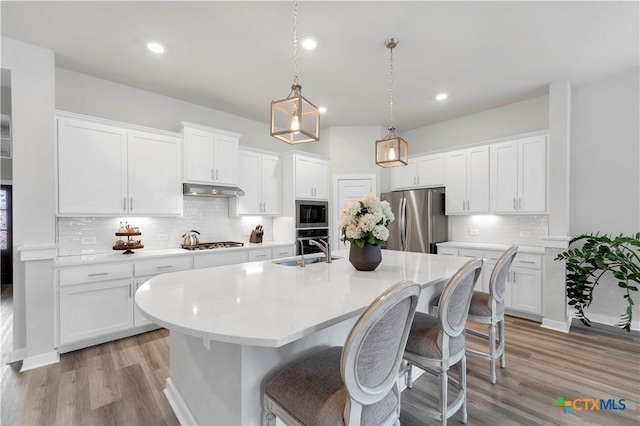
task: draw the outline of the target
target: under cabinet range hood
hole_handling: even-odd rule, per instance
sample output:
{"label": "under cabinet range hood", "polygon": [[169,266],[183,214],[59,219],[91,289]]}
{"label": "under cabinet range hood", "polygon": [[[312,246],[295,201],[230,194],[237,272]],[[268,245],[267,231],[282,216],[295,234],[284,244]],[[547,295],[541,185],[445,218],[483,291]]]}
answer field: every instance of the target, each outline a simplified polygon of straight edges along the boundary
{"label": "under cabinet range hood", "polygon": [[189,195],[200,196],[228,198],[240,196],[244,196],[246,194],[238,187],[234,187],[214,185],[183,183],[183,195]]}

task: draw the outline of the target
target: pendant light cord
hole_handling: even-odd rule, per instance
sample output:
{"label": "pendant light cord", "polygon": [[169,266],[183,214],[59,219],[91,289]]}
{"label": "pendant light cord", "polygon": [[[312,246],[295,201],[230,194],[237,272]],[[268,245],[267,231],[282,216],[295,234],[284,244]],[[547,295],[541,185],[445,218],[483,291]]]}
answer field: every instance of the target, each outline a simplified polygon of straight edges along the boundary
{"label": "pendant light cord", "polygon": [[294,0],[293,5],[293,42],[294,64],[294,84],[295,86],[299,85],[298,73],[297,54],[298,45],[297,26],[297,21],[298,9],[297,0]]}
{"label": "pendant light cord", "polygon": [[390,50],[390,89],[389,87],[390,95],[390,114],[389,129],[393,128],[394,123],[393,122],[393,47],[391,47]]}

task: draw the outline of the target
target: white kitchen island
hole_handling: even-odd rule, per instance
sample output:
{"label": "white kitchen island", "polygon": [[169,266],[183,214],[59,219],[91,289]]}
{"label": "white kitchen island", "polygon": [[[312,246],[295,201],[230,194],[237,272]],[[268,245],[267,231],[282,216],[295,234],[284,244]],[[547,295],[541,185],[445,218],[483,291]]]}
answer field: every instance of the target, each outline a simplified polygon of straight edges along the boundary
{"label": "white kitchen island", "polygon": [[140,287],[135,296],[137,305],[148,318],[170,330],[170,372],[165,393],[181,424],[257,425],[261,423],[262,391],[268,380],[285,365],[307,354],[328,346],[343,345],[349,331],[360,313],[379,295],[390,286],[401,280],[410,280],[421,284],[423,289],[418,309],[425,310],[429,300],[441,293],[446,281],[469,259],[458,257],[401,252],[384,250],[382,262],[374,272],[356,271],[349,262],[347,250],[332,254],[343,258],[329,263],[315,263],[303,267],[278,265],[272,261],[255,262],[163,274],[153,278]]}

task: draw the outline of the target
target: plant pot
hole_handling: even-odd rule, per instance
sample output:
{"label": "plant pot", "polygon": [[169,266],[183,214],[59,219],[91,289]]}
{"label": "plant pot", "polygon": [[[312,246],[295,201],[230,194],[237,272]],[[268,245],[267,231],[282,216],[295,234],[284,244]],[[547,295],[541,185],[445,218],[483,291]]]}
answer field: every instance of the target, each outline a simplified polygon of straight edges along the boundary
{"label": "plant pot", "polygon": [[355,269],[362,271],[371,271],[375,270],[382,260],[381,251],[381,247],[377,245],[373,245],[365,243],[364,247],[361,248],[354,244],[350,246],[349,260]]}

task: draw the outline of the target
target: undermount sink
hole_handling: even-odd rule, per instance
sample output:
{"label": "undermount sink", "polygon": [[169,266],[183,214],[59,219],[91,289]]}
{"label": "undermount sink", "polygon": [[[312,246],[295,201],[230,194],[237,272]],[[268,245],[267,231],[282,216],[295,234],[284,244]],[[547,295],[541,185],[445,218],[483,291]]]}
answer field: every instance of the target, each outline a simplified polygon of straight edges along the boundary
{"label": "undermount sink", "polygon": [[[296,259],[292,259],[279,261],[274,261],[272,262],[279,265],[288,266],[299,266],[301,262],[300,258]],[[305,265],[324,262],[326,261],[325,255],[320,257],[304,258],[304,263]],[[336,260],[343,258],[339,256],[332,256],[331,261]]]}

